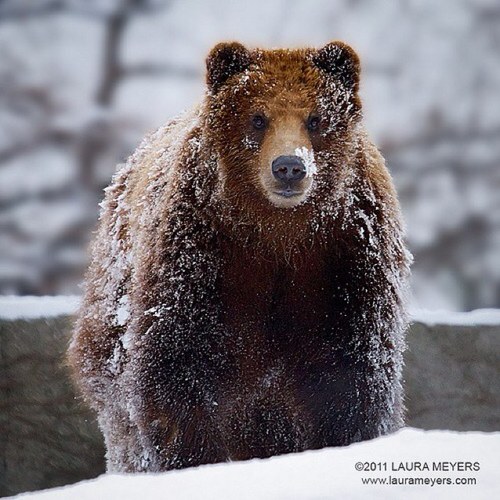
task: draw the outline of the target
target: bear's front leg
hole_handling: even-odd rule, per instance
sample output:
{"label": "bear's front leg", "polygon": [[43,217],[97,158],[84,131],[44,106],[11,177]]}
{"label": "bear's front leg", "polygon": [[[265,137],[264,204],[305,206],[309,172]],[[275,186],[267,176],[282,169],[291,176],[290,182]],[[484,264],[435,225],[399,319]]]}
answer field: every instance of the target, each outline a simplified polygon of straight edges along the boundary
{"label": "bear's front leg", "polygon": [[[350,253],[345,253],[340,261],[335,262],[332,272],[332,282],[337,285],[332,304],[332,319],[330,340],[332,348],[332,366],[330,383],[333,397],[326,418],[329,424],[323,427],[323,440],[329,446],[369,439],[395,431],[404,424],[404,412],[402,382],[403,351],[405,346],[404,337],[407,321],[405,311],[406,273],[406,263],[403,259],[402,242],[398,240],[379,248],[356,248],[355,242],[351,242]],[[389,251],[401,260],[394,263],[383,252]],[[382,234],[376,237],[382,241]]]}
{"label": "bear's front leg", "polygon": [[[175,324],[167,319],[150,325],[130,354],[130,360],[123,376],[123,385],[128,393],[129,415],[142,449],[141,457],[131,457],[135,470],[156,472],[225,461],[229,459],[221,432],[216,423],[215,412],[217,408],[215,393],[227,367],[220,345],[217,331],[187,327],[181,321]],[[215,357],[215,345],[220,350]]]}

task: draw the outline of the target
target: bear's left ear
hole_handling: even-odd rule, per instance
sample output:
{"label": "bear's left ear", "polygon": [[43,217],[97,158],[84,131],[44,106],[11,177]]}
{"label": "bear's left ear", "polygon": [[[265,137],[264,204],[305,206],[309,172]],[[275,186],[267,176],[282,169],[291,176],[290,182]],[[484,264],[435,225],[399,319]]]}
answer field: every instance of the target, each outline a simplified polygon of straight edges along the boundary
{"label": "bear's left ear", "polygon": [[346,87],[352,89],[356,93],[359,89],[360,63],[357,53],[351,47],[344,43],[339,41],[334,41],[313,53],[312,60],[317,67],[340,80]]}
{"label": "bear's left ear", "polygon": [[211,50],[206,60],[207,72],[206,78],[208,87],[211,92],[216,93],[220,88],[230,77],[243,71],[249,67],[251,62],[251,56],[249,51],[241,44],[237,42],[219,43]]}

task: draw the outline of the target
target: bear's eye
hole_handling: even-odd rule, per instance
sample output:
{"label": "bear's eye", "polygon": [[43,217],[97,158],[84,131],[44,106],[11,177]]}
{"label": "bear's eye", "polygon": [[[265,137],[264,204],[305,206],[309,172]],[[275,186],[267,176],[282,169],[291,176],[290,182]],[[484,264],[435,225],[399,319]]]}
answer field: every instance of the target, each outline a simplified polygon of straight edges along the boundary
{"label": "bear's eye", "polygon": [[316,131],[319,129],[320,119],[317,115],[313,115],[308,118],[307,123],[307,129],[312,132]]}
{"label": "bear's eye", "polygon": [[258,130],[262,130],[265,128],[266,124],[266,120],[264,116],[260,114],[257,114],[252,117],[252,124],[254,128]]}

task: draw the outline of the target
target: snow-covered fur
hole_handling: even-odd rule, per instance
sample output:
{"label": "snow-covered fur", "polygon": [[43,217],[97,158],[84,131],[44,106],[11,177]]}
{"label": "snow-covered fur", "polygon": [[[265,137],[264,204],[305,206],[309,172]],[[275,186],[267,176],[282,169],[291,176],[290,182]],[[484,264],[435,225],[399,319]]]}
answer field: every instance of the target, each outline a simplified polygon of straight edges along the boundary
{"label": "snow-covered fur", "polygon": [[[382,157],[363,132],[359,96],[359,62],[353,50],[338,41],[321,49],[250,51],[237,43],[217,45],[207,59],[208,92],[202,104],[150,135],[117,173],[107,190],[85,286],[85,295],[68,355],[76,380],[89,404],[96,410],[107,448],[108,468],[113,471],[155,471],[346,444],[391,432],[403,425],[401,374],[406,324],[405,297],[410,259],[403,242],[403,227],[396,195]],[[305,200],[290,208],[275,207],[260,179],[269,165],[262,166],[262,151],[272,149],[265,132],[257,134],[249,125],[254,110],[269,113],[278,129],[289,114],[316,112],[322,117],[318,133],[298,131],[297,155],[304,158],[310,190]]]}

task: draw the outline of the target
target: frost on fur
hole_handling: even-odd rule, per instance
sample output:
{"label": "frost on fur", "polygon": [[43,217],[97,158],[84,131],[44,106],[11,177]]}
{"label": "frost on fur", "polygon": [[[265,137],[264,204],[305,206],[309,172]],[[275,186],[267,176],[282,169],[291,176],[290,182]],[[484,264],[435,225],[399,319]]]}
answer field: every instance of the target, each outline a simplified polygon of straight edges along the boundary
{"label": "frost on fur", "polygon": [[295,149],[295,155],[302,159],[306,168],[306,176],[313,176],[317,171],[317,169],[314,157],[314,151],[308,149],[304,147]]}

